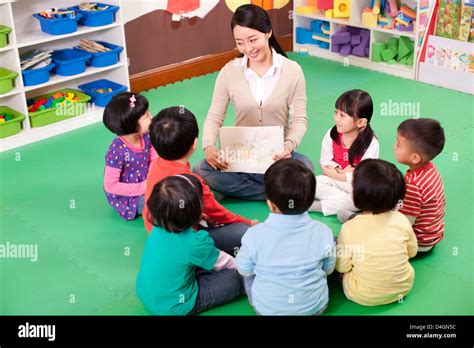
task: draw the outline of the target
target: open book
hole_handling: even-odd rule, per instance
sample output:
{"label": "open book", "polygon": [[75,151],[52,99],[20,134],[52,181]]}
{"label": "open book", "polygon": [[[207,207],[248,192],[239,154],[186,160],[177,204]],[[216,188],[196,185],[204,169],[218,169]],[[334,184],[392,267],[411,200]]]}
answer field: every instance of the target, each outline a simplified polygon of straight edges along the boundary
{"label": "open book", "polygon": [[260,127],[221,127],[219,135],[220,139],[220,155],[221,159],[229,164],[228,172],[258,173],[263,174],[274,162],[273,158],[275,154],[281,154],[284,150],[284,131],[283,127],[275,126],[264,126]]}

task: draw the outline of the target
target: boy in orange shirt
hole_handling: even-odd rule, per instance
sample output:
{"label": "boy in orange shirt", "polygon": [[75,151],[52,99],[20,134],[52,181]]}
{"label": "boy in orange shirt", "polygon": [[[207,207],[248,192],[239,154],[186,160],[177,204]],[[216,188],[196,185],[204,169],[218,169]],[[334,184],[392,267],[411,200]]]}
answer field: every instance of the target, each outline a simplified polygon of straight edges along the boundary
{"label": "boy in orange shirt", "polygon": [[[152,162],[146,182],[145,202],[147,202],[155,185],[167,176],[179,174],[192,174],[198,178],[203,188],[203,217],[207,223],[213,225],[205,229],[215,241],[216,247],[232,255],[241,245],[241,238],[250,226],[256,224],[257,220],[250,220],[229,211],[216,201],[212,192],[201,177],[191,172],[189,160],[198,146],[198,124],[193,113],[183,107],[170,107],[159,112],[150,125],[150,136],[152,144],[157,152],[159,157]],[[143,215],[145,226],[149,234],[153,226],[150,222],[148,205],[144,204]]]}

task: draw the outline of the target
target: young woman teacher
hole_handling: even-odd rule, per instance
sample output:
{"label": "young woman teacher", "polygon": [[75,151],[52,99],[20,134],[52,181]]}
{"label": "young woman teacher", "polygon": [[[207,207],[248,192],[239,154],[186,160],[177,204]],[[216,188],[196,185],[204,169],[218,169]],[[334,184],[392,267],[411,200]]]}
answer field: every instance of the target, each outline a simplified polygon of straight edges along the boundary
{"label": "young woman teacher", "polygon": [[262,126],[284,126],[284,152],[274,155],[274,160],[292,157],[302,162],[314,172],[313,163],[305,156],[294,151],[300,143],[307,129],[308,123],[306,112],[306,94],[305,79],[301,68],[296,62],[289,60],[273,35],[270,19],[267,12],[259,6],[249,4],[238,7],[232,19],[231,26],[237,48],[242,56],[233,60],[225,65],[218,75],[210,108],[204,123],[203,146],[207,158],[195,165],[194,171],[201,176],[211,188],[222,196],[231,196],[249,200],[265,200],[262,174],[237,173],[220,171],[228,169],[228,165],[219,158],[215,145],[218,133],[224,122],[229,101],[232,102],[235,112],[235,126],[257,127]]}

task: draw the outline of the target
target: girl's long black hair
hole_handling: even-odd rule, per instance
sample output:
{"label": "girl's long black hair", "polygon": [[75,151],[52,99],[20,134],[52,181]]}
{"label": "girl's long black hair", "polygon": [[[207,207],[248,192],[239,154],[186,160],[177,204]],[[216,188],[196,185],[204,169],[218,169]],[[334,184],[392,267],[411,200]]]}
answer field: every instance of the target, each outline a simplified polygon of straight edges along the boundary
{"label": "girl's long black hair", "polygon": [[241,6],[237,8],[233,16],[231,23],[231,29],[233,30],[237,25],[253,29],[263,33],[268,33],[272,32],[269,42],[270,47],[274,48],[276,52],[286,57],[288,57],[277,41],[273,32],[270,18],[267,12],[262,7],[252,4],[247,4]]}
{"label": "girl's long black hair", "polygon": [[[370,125],[370,121],[373,114],[373,102],[371,97],[367,92],[360,90],[351,90],[342,94],[337,100],[335,104],[336,109],[340,110],[353,118],[367,118],[367,126],[359,134],[349,150],[349,162],[351,166],[355,167],[354,163],[355,159],[362,157],[370,145],[374,137],[374,133]],[[333,141],[340,145],[340,143],[336,125],[331,130],[330,135]]]}

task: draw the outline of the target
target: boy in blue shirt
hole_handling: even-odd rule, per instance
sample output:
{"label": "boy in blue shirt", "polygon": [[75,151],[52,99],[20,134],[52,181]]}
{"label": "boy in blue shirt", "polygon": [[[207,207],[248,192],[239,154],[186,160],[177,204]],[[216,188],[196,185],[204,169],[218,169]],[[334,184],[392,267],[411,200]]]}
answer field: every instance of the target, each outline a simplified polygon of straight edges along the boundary
{"label": "boy in blue shirt", "polygon": [[264,185],[267,202],[271,212],[266,221],[250,228],[243,237],[242,244],[236,259],[238,272],[244,277],[244,285],[250,302],[259,315],[319,315],[326,309],[329,297],[328,293],[327,276],[333,272],[336,260],[335,245],[332,231],[327,225],[311,219],[307,211],[314,200],[316,182],[314,174],[298,160],[286,159],[275,162],[264,175]]}

